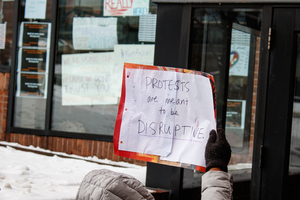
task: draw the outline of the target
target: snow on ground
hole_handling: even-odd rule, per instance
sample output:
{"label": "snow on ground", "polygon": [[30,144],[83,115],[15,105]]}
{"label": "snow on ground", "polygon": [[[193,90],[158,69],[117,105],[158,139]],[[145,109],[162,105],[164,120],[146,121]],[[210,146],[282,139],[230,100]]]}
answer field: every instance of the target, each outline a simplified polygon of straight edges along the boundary
{"label": "snow on ground", "polygon": [[[0,146],[0,200],[68,200],[75,199],[77,191],[82,180],[85,175],[92,170],[106,168],[118,172],[125,173],[131,175],[139,180],[143,183],[145,183],[146,167],[139,166],[123,162],[115,162],[107,160],[99,159],[96,157],[83,157],[74,155],[70,156],[64,153],[53,152],[30,146],[29,148],[15,143],[11,143],[0,141],[0,144],[5,146]],[[51,156],[47,156],[31,152],[28,152],[15,149],[14,147],[20,147],[36,151],[52,153],[57,155]],[[68,156],[70,158],[62,158],[60,155]],[[89,160],[97,163],[86,162]]]}

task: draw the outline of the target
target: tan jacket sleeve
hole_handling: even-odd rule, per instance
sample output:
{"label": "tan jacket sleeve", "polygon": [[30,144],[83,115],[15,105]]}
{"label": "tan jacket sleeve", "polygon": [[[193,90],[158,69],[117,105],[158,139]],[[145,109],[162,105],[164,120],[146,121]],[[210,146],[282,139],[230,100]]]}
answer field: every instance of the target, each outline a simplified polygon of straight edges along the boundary
{"label": "tan jacket sleeve", "polygon": [[232,194],[233,188],[233,183],[232,176],[229,174],[225,172],[221,171],[210,171],[205,173],[202,177],[202,181],[201,194],[202,195],[201,199],[204,200],[212,200],[210,199],[217,200],[232,200],[233,198]]}

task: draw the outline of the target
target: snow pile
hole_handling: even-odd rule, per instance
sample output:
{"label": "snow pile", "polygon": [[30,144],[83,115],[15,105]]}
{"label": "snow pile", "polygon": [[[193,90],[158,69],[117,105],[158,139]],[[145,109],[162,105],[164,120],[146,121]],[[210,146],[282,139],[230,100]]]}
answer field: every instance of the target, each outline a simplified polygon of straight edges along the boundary
{"label": "snow pile", "polygon": [[[85,175],[92,170],[97,169],[109,169],[118,172],[125,173],[131,175],[139,180],[145,184],[146,167],[139,166],[122,162],[116,162],[99,159],[95,157],[90,157],[86,158],[74,155],[73,158],[63,158],[56,155],[52,156],[47,156],[34,153],[17,150],[8,146],[6,147],[0,146],[0,199],[19,200],[47,200],[62,199],[66,200],[71,199],[75,199],[77,191],[82,180]],[[10,144],[10,146],[20,146],[20,145],[13,143],[1,142],[0,144]],[[98,164],[85,161],[85,159],[108,164]],[[50,151],[32,147],[21,147],[35,149],[41,151],[50,152]]]}

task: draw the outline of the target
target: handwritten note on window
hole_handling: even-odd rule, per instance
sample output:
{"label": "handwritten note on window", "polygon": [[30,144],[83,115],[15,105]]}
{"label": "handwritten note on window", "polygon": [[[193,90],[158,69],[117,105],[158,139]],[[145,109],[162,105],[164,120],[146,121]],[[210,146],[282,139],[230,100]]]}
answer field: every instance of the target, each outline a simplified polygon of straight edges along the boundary
{"label": "handwritten note on window", "polygon": [[6,23],[2,23],[1,25],[0,23],[0,49],[5,49],[6,32]]}
{"label": "handwritten note on window", "polygon": [[103,0],[103,12],[104,12],[103,16],[134,16],[147,15],[149,12],[149,0]]}
{"label": "handwritten note on window", "polygon": [[178,73],[174,71],[165,71],[141,69],[136,64],[137,68],[125,68],[123,85],[125,84],[125,98],[124,107],[121,107],[123,113],[118,146],[119,150],[126,151],[157,155],[163,160],[175,162],[189,163],[191,164],[205,166],[204,153],[206,143],[211,129],[216,129],[212,90],[210,80],[206,77],[193,74]]}
{"label": "handwritten note on window", "polygon": [[129,63],[142,64],[149,65],[153,65],[154,59],[154,49],[155,45],[115,45],[114,48],[114,62],[113,79],[113,83],[112,88],[115,93],[116,96],[120,96],[121,94],[122,77],[124,62]]}
{"label": "handwritten note on window", "polygon": [[73,42],[73,48],[77,50],[113,50],[114,45],[118,43],[117,36],[117,18],[89,17],[74,17],[73,20],[73,28],[72,32]]}
{"label": "handwritten note on window", "polygon": [[47,0],[26,0],[24,16],[25,19],[45,19],[46,13]]}
{"label": "handwritten note on window", "polygon": [[111,77],[112,75],[113,57],[113,53],[89,53],[85,54],[72,54],[62,55],[62,105],[86,105],[109,104],[117,104],[117,98],[111,94],[111,89],[110,87],[112,83]]}

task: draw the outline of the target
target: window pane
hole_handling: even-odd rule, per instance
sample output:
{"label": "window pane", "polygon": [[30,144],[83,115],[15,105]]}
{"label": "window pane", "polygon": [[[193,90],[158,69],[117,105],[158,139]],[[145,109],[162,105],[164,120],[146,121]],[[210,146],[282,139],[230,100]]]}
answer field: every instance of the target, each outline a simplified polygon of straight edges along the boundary
{"label": "window pane", "polygon": [[300,172],[300,120],[300,33],[298,33],[297,36],[297,46],[296,63],[295,84],[295,90],[294,99],[293,112],[291,140],[290,162],[290,165],[289,170],[292,174]]}
{"label": "window pane", "polygon": [[[139,57],[144,58],[139,63],[153,64],[155,30],[156,24],[156,5],[148,2],[146,7],[149,7],[149,14],[137,16],[137,10],[133,8],[133,14],[127,14],[123,13],[124,16],[116,16],[107,10],[111,5],[106,5],[106,11],[102,1],[64,1],[59,1],[58,34],[57,52],[55,59],[55,76],[53,88],[53,102],[51,130],[61,131],[105,135],[113,135],[119,100],[122,75],[123,58],[126,57],[128,62],[137,62],[135,57]],[[152,62],[149,63],[151,56],[147,58],[146,54],[152,55]]]}
{"label": "window pane", "polygon": [[224,128],[226,132],[226,136],[231,146],[233,153],[229,169],[240,169],[241,165],[244,170],[251,169],[255,116],[255,108],[257,81],[260,40],[261,14],[261,9],[247,9],[233,8],[213,9],[195,8],[193,13],[192,20],[190,67],[193,69],[207,72],[213,75],[215,80],[217,97],[217,121],[218,127]]}
{"label": "window pane", "polygon": [[[47,85],[49,66],[50,42],[51,34],[51,22],[52,0],[47,0],[46,5],[43,5],[39,12],[30,4],[24,2],[20,3],[19,25],[20,23],[16,63],[17,63],[16,83],[16,90],[13,126],[22,128],[45,129],[46,97],[47,99]],[[25,9],[34,8],[32,11],[26,10]]]}

